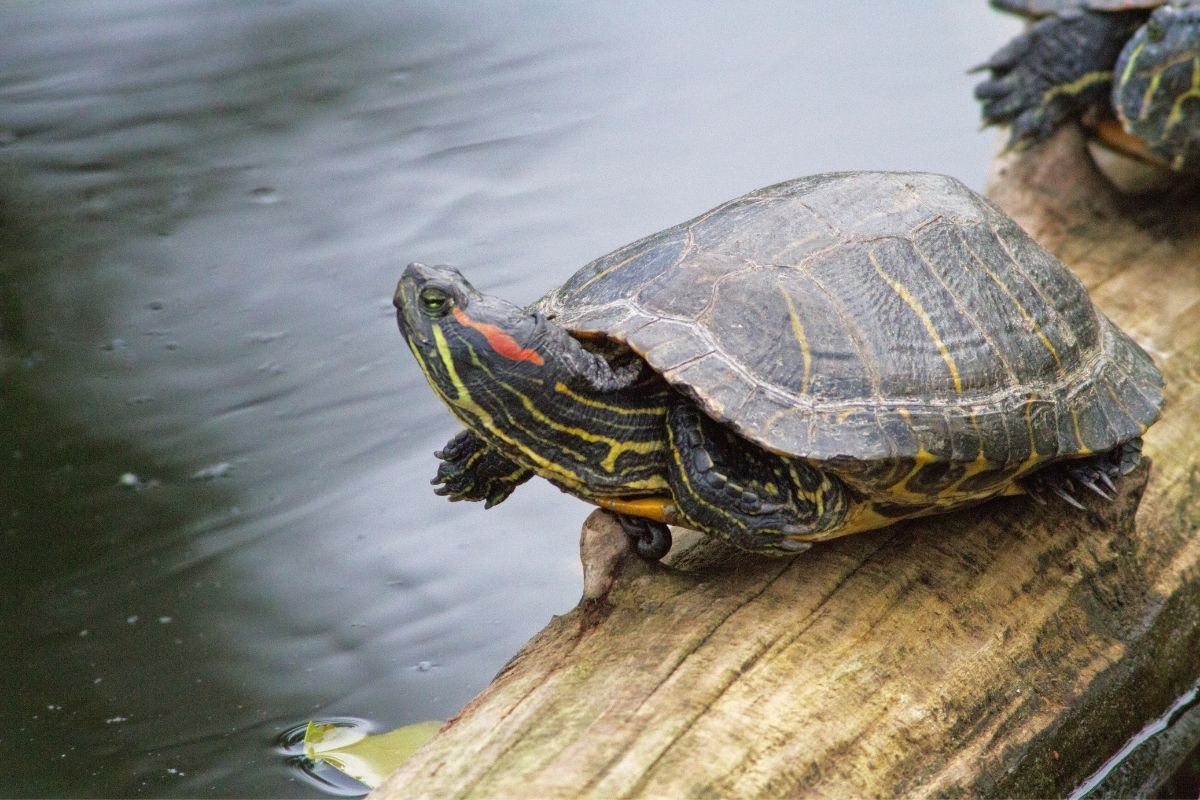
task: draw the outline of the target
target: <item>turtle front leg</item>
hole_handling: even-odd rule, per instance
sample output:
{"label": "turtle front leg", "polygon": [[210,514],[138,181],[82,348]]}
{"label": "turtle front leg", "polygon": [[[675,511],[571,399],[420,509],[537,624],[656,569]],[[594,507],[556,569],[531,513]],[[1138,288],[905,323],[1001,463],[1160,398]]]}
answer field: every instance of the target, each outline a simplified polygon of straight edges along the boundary
{"label": "turtle front leg", "polygon": [[434,455],[441,460],[436,476],[430,482],[437,486],[434,493],[452,500],[485,501],[485,508],[489,508],[503,501],[522,483],[533,476],[531,471],[509,459],[469,430],[462,430]]}
{"label": "turtle front leg", "polygon": [[799,459],[789,459],[767,452],[709,419],[688,402],[674,405],[668,412],[667,430],[671,456],[666,472],[679,515],[689,527],[723,538],[742,550],[769,555],[791,555],[810,548],[809,538],[824,538],[817,535],[838,528],[847,517],[848,499],[842,482]]}
{"label": "turtle front leg", "polygon": [[1045,139],[1065,120],[1080,117],[1093,108],[1106,113],[1109,108],[1114,66],[1126,41],[1140,23],[1143,15],[1136,13],[1096,13],[1088,11],[1073,11],[1041,20],[998,51],[976,70],[991,70],[992,76],[975,87],[975,97],[981,101],[983,121],[988,125],[1011,124],[1009,147],[1018,147]]}

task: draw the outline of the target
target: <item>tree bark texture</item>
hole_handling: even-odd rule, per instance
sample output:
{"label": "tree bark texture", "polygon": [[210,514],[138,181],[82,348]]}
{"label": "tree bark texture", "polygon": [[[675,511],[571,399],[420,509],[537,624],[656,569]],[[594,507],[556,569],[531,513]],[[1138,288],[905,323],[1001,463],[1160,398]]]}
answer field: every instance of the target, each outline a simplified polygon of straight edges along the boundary
{"label": "tree bark texture", "polygon": [[778,560],[737,553],[710,539],[678,544],[664,565],[648,565],[631,554],[617,525],[603,512],[594,512],[582,532],[585,595],[575,610],[555,619],[520,651],[487,688],[376,792],[374,798],[459,797],[732,797],[1059,796],[1069,792],[1200,677],[1200,413],[1200,201],[1181,195],[1138,199],[1119,195],[1094,171],[1077,131],[1068,128],[1039,149],[998,158],[988,190],[994,200],[1084,279],[1098,305],[1153,354],[1167,378],[1165,416],[1147,435],[1144,465],[1122,481],[1116,501],[1085,497],[1086,512],[1016,497],[818,545],[798,558]]}

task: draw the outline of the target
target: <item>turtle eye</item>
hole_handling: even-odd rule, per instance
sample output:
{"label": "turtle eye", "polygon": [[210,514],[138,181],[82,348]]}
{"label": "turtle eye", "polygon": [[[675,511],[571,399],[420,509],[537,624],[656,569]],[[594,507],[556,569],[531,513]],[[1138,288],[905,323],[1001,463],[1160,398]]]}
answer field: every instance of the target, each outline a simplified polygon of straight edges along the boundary
{"label": "turtle eye", "polygon": [[1155,43],[1162,41],[1165,35],[1165,31],[1161,23],[1156,19],[1152,17],[1146,24],[1146,34],[1149,41]]}
{"label": "turtle eye", "polygon": [[419,294],[419,302],[424,313],[431,317],[440,317],[446,314],[452,303],[450,295],[445,291],[436,287],[425,287]]}

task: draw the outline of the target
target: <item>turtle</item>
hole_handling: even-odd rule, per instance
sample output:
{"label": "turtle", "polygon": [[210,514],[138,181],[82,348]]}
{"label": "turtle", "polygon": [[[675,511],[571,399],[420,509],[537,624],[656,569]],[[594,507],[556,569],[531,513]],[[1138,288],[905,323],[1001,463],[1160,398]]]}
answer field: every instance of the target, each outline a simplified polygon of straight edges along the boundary
{"label": "turtle", "polygon": [[993,7],[1029,18],[1034,23],[975,70],[990,70],[991,77],[975,86],[975,97],[981,101],[984,124],[1010,124],[1009,146],[1020,147],[1046,139],[1063,121],[1079,119],[1115,150],[1187,175],[1200,174],[1200,0],[992,0]]}
{"label": "turtle", "polygon": [[437,494],[494,505],[536,473],[565,491],[614,512],[644,558],[660,558],[672,544],[668,523],[692,528],[755,554],[786,555],[806,550],[811,543],[1013,494],[1076,505],[1081,487],[1109,497],[1115,480],[1138,463],[1142,433],[1160,416],[1163,380],[1150,356],[1094,306],[1080,280],[992,203],[953,178],[934,174],[860,171],[814,175],[762,188],[596,259],[528,308],[477,291],[455,267],[408,264],[393,295],[399,329],[432,388],[465,427],[438,452]]}

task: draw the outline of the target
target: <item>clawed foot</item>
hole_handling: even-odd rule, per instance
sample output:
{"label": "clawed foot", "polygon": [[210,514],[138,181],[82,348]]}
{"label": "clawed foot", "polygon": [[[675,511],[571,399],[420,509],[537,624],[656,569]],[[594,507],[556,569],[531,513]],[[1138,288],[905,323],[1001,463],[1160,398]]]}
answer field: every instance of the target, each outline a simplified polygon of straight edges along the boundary
{"label": "clawed foot", "polygon": [[462,431],[450,440],[444,448],[434,454],[442,461],[431,483],[436,486],[435,493],[456,502],[461,500],[484,501],[486,508],[490,508],[508,497],[516,487],[531,477],[532,473],[497,452],[469,431]]}
{"label": "clawed foot", "polygon": [[658,561],[668,553],[672,545],[672,537],[669,529],[665,524],[644,518],[624,515],[619,515],[618,519],[626,535],[634,540],[636,551],[641,558],[650,561]]}
{"label": "clawed foot", "polygon": [[1108,109],[1113,65],[1124,41],[1122,21],[1114,14],[1080,12],[1055,16],[1040,21],[994,54],[989,60],[972,71],[990,70],[992,76],[975,87],[975,95],[982,105],[982,115],[986,125],[1008,124],[1012,127],[1009,147],[1018,147],[1046,139],[1064,120],[1081,116],[1087,109]]}
{"label": "clawed foot", "polygon": [[1037,503],[1046,504],[1048,495],[1055,495],[1076,509],[1086,510],[1073,493],[1080,487],[1092,492],[1110,502],[1114,499],[1116,490],[1115,479],[1132,471],[1140,461],[1142,444],[1139,438],[1120,446],[1109,452],[1088,458],[1056,464],[1038,471],[1023,481],[1026,491]]}

